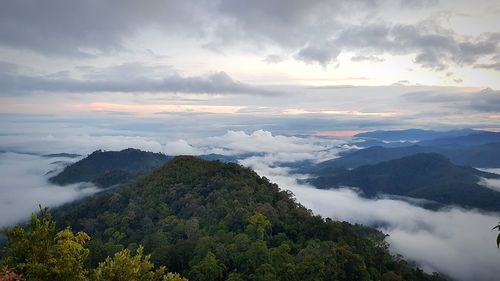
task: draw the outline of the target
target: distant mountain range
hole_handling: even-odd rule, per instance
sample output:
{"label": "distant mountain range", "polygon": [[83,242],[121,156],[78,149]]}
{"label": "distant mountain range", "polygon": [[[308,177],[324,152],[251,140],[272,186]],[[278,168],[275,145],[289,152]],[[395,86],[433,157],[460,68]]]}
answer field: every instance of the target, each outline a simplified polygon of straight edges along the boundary
{"label": "distant mountain range", "polygon": [[328,174],[324,174],[308,181],[318,188],[337,188],[346,186],[359,188],[365,196],[372,197],[382,194],[387,194],[432,200],[444,205],[453,204],[468,208],[478,208],[491,211],[500,211],[500,192],[494,191],[478,184],[479,177],[490,178],[499,178],[499,175],[483,172],[473,168],[454,165],[444,156],[434,153],[422,153],[393,160],[387,161],[372,165],[361,166],[351,170],[343,168],[331,169]]}
{"label": "distant mountain range", "polygon": [[386,141],[419,141],[435,139],[440,138],[445,138],[463,136],[476,133],[481,132],[476,130],[470,129],[466,129],[446,131],[423,130],[421,129],[407,129],[405,130],[380,130],[356,134],[354,137],[360,138],[371,139],[376,139]]}
{"label": "distant mountain range", "polygon": [[500,133],[490,132],[480,132],[468,135],[450,138],[443,138],[424,141],[408,146],[385,147],[381,146],[371,146],[363,149],[345,152],[340,155],[343,157],[325,161],[309,167],[302,167],[299,172],[319,175],[327,173],[338,168],[355,168],[364,165],[370,165],[419,153],[438,153],[444,155],[455,164],[459,165],[486,168],[493,168],[500,167]]}

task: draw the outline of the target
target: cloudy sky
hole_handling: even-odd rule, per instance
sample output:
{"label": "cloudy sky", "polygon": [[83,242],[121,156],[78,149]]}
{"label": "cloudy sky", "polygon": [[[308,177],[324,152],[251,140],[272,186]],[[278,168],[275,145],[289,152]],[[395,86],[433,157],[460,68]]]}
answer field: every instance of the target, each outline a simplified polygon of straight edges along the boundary
{"label": "cloudy sky", "polygon": [[249,132],[262,129],[282,134],[343,134],[374,129],[411,127],[441,129],[464,127],[500,129],[500,4],[494,0],[356,0],[352,1],[298,0],[183,0],[122,1],[104,0],[77,1],[57,0],[17,0],[0,2],[0,126],[2,137],[11,140],[17,136],[36,135],[41,138],[58,138],[63,135],[86,136],[92,135],[151,136],[176,139],[194,135],[203,136],[221,135],[228,130],[242,130]]}

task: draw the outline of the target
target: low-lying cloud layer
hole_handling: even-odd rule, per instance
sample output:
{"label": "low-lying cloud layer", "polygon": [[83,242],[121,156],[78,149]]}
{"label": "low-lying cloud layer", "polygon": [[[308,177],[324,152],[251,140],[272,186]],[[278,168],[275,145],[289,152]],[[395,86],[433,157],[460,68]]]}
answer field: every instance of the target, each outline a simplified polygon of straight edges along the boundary
{"label": "low-lying cloud layer", "polygon": [[0,227],[4,227],[26,220],[32,212],[36,212],[41,204],[42,207],[54,207],[95,193],[99,189],[89,184],[82,184],[70,185],[62,187],[53,185],[47,182],[47,176],[44,175],[53,169],[60,168],[60,164],[54,162],[69,159],[59,158],[47,158],[31,155],[12,153],[0,153],[0,195]]}

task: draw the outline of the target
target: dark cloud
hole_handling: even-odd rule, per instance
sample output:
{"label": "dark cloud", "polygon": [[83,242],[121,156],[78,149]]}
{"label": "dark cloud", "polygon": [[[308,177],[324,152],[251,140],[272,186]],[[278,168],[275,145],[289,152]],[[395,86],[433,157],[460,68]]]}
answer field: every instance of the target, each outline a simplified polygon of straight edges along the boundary
{"label": "dark cloud", "polygon": [[358,55],[351,58],[351,61],[358,62],[367,62],[374,63],[381,62],[385,61],[385,60],[376,56],[370,56]]}
{"label": "dark cloud", "polygon": [[23,74],[19,66],[7,63],[0,63],[0,91],[2,95],[12,95],[20,93],[45,92],[72,92],[81,93],[104,92],[148,92],[155,93],[168,92],[191,93],[228,94],[273,95],[278,93],[256,87],[234,80],[226,72],[216,72],[203,76],[182,76],[175,71],[169,70],[164,75],[164,68],[133,63],[104,68],[82,67],[77,68],[82,73],[83,79],[78,79],[70,76],[71,72],[62,72],[46,75],[35,75]]}
{"label": "dark cloud", "polygon": [[400,3],[402,7],[415,8],[425,8],[434,6],[438,4],[439,2],[439,0],[400,0]]}
{"label": "dark cloud", "polygon": [[125,42],[129,36],[146,28],[160,26],[171,34],[177,34],[187,30],[193,35],[204,31],[196,27],[200,26],[200,20],[206,18],[200,15],[204,6],[198,1],[170,1],[153,0],[146,3],[132,0],[127,0],[118,2],[111,0],[68,1],[62,0],[49,0],[45,1],[27,0],[2,2],[0,13],[0,45],[16,48],[24,48],[50,55],[88,55],[94,53],[105,52],[124,48]]}
{"label": "dark cloud", "polygon": [[[481,57],[499,54],[500,33],[483,34],[476,37],[465,37],[452,30],[446,30],[433,20],[428,20],[415,24],[386,23],[372,20],[388,3],[373,0],[339,1],[318,0],[266,1],[262,0],[250,1],[237,0],[203,1],[188,0],[184,1],[167,1],[155,0],[144,2],[129,0],[121,1],[119,5],[111,0],[70,1],[56,0],[39,1],[33,0],[19,0],[3,3],[0,13],[0,44],[8,47],[29,49],[39,53],[53,55],[89,55],[126,49],[126,42],[133,36],[152,29],[159,31],[166,36],[176,36],[194,39],[200,44],[215,50],[224,50],[233,46],[256,46],[258,52],[266,47],[278,47],[283,54],[268,57],[268,61],[276,62],[278,58],[292,54],[295,58],[310,63],[317,63],[324,66],[335,62],[339,54],[346,51],[359,53],[368,50],[372,56],[381,54],[402,55],[415,54],[415,63],[434,70],[443,70],[452,65],[475,65],[481,68],[498,70],[497,64],[476,64]],[[438,0],[400,0],[400,6],[411,8],[427,8],[437,4]],[[361,18],[361,22],[354,19]]]}
{"label": "dark cloud", "polygon": [[326,43],[322,45],[309,45],[299,50],[298,54],[295,56],[299,59],[308,63],[317,63],[325,66],[335,61],[340,53],[340,50],[336,48],[329,43]]}
{"label": "dark cloud", "polygon": [[474,68],[479,68],[490,69],[500,71],[500,55],[496,55],[490,59],[490,63],[476,64],[475,63]]}
{"label": "dark cloud", "polygon": [[367,24],[347,27],[342,32],[334,41],[333,45],[341,48],[344,50],[367,50],[377,54],[382,54],[386,53],[394,55],[400,55],[415,54],[415,63],[419,64],[425,67],[440,71],[446,69],[451,65],[472,65],[481,57],[497,54],[500,50],[499,46],[500,42],[499,33],[483,34],[474,38],[464,38],[456,34],[450,30],[444,30],[435,23],[423,22],[413,25],[399,25],[391,26],[384,24]]}
{"label": "dark cloud", "polygon": [[490,69],[498,71],[500,71],[500,62],[496,62],[494,63],[482,64],[478,64],[474,65],[474,68],[479,68]]}

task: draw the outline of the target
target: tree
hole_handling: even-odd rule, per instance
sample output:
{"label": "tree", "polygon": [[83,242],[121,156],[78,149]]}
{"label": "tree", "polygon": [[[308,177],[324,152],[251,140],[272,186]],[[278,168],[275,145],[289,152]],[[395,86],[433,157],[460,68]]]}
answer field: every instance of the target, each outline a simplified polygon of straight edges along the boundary
{"label": "tree", "polygon": [[248,218],[249,228],[255,232],[259,240],[264,238],[264,234],[271,229],[271,223],[267,218],[266,216],[260,213],[255,213],[255,214],[251,216]]}
{"label": "tree", "polygon": [[153,265],[150,260],[150,255],[144,256],[143,252],[144,248],[140,245],[133,257],[128,249],[123,250],[115,254],[113,258],[109,257],[103,262],[99,264],[98,268],[94,270],[93,280],[96,281],[187,281],[187,279],[183,278],[178,274],[170,273],[165,274],[166,269],[163,266],[155,270]]}
{"label": "tree", "polygon": [[6,238],[5,263],[9,266],[16,272],[25,276],[27,280],[40,281],[79,281],[86,280],[85,276],[86,272],[83,265],[89,253],[85,245],[90,238],[86,233],[82,232],[74,234],[69,227],[59,232],[56,231],[56,225],[49,213],[47,208],[40,210],[40,216],[33,214],[27,230],[18,225],[11,229],[5,231]]}
{"label": "tree", "polygon": [[[500,234],[499,232],[496,240],[497,246],[497,248],[500,248]],[[491,229],[493,230],[497,229],[500,232],[500,221],[496,226]]]}
{"label": "tree", "polygon": [[206,256],[196,265],[192,268],[190,276],[193,276],[193,280],[210,281],[215,281],[222,280],[226,269],[224,265],[218,262],[216,256],[212,252],[208,252]]}

